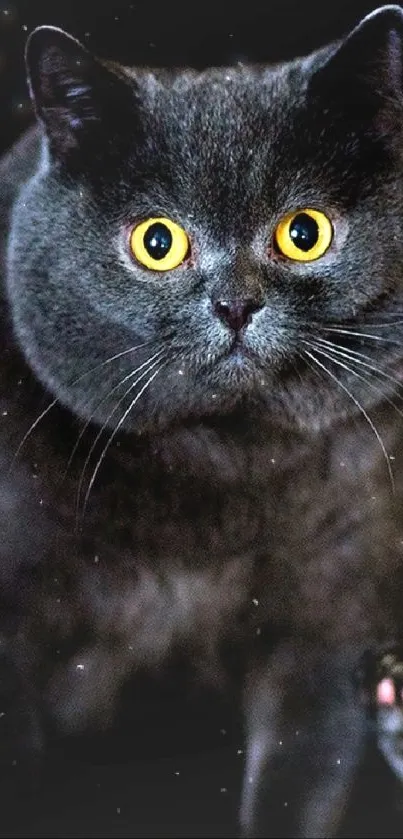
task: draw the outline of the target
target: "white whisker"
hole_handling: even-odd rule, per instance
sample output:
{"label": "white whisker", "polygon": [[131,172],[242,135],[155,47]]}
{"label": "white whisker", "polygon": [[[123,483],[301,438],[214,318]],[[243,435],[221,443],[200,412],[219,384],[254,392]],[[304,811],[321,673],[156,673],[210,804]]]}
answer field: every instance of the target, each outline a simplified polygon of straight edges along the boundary
{"label": "white whisker", "polygon": [[[313,343],[323,345],[324,345],[333,353],[352,361],[368,369],[391,382],[401,388],[403,383],[380,368],[372,363],[368,365],[367,361],[374,361],[371,357],[357,351],[344,348],[324,339],[318,338],[311,342]],[[403,399],[403,397],[398,394],[396,395]]]}
{"label": "white whisker", "polygon": [[[395,484],[390,461],[383,441],[376,427],[366,411],[360,403],[346,386],[314,355],[306,349],[304,352],[313,362],[321,367],[343,390],[352,400],[366,420],[373,432],[381,448],[387,467],[393,494],[395,491]],[[348,370],[350,369],[341,362],[334,359],[330,359],[340,366]],[[312,348],[324,355],[326,355],[323,351],[319,351],[318,348]],[[307,341],[304,341],[310,348],[311,344]]]}
{"label": "white whisker", "polygon": [[[94,469],[91,479],[88,486],[84,501],[83,510],[83,516],[84,516],[90,494],[100,467],[113,441],[126,419],[145,391],[160,372],[161,370],[168,362],[168,360],[161,363],[157,369],[150,377],[136,395],[126,410],[111,434],[101,454]],[[131,386],[130,390],[135,386],[136,382]]]}
{"label": "white whisker", "polygon": [[[154,367],[160,363],[161,359],[161,350],[157,355],[159,357],[152,361],[150,359],[141,366],[146,368],[130,385],[129,387],[121,397],[107,417],[104,422],[91,446],[83,467],[77,491],[76,518],[78,517],[79,506],[85,474],[93,453],[99,441],[109,422],[127,396],[133,389]],[[136,370],[132,375],[136,375]],[[130,376],[125,377],[130,379]]]}
{"label": "white whisker", "polygon": [[[113,393],[114,393],[127,381],[132,378],[152,361],[163,354],[163,349],[161,349],[147,360],[120,380],[97,404],[94,410],[85,423],[83,429],[82,429],[74,446],[61,481],[64,481],[81,440],[92,420],[99,409],[103,404],[109,400]],[[95,445],[100,435],[97,436],[94,446]]]}
{"label": "white whisker", "polygon": [[20,453],[22,448],[29,437],[33,432],[38,425],[44,418],[52,408],[56,405],[58,400],[54,399],[42,412],[35,420],[31,425],[28,430],[24,435],[13,456],[9,469],[9,474],[11,473],[15,465],[15,463]]}
{"label": "white whisker", "polygon": [[[51,402],[41,413],[35,420],[24,435],[14,454],[9,470],[10,473],[15,465],[15,463],[25,443],[38,425],[51,410],[55,407],[58,402],[58,398],[54,398]],[[67,383],[69,387],[73,387],[89,375],[101,369],[106,365],[111,363],[125,355],[143,347],[148,345],[151,342],[144,342],[144,343],[131,347],[107,359],[101,363],[93,367],[75,379]]]}
{"label": "white whisker", "polygon": [[[399,320],[380,323],[378,322],[374,323],[366,320],[365,327],[369,326],[371,328],[388,328],[396,326],[399,326],[403,324],[403,320],[399,319]],[[392,313],[383,313],[383,316],[393,317],[396,316]]]}
{"label": "white whisker", "polygon": [[328,332],[332,332],[353,337],[357,337],[377,341],[398,344],[399,342],[394,339],[390,338],[390,339],[384,337],[356,331],[351,330],[346,328],[333,327],[327,326],[329,327],[320,327],[321,331]]}
{"label": "white whisker", "polygon": [[[334,358],[332,353],[327,353],[323,351],[324,350],[313,341],[310,346],[313,347],[322,355],[340,366],[344,367],[347,371],[370,387],[372,390],[380,395],[382,399],[392,406],[399,416],[403,417],[403,411],[397,407],[393,400],[388,397],[382,389],[373,383],[368,373],[364,375],[361,371],[359,372],[352,367],[347,365],[343,365],[338,359]],[[355,360],[347,359],[353,362]]]}

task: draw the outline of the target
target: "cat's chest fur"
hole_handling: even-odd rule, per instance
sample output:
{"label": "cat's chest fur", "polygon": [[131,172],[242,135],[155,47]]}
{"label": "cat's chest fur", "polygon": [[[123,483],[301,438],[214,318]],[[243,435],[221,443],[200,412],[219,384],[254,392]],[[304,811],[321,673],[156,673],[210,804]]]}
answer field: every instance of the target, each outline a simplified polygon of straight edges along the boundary
{"label": "cat's chest fur", "polygon": [[[56,610],[50,621],[65,631],[57,614],[61,599],[72,614],[84,616],[89,628],[123,637],[135,635],[138,650],[156,645],[166,652],[174,644],[216,647],[218,638],[235,636],[244,610],[259,618],[302,626],[317,623],[322,609],[326,631],[337,622],[327,608],[333,597],[345,602],[362,582],[372,590],[368,577],[384,559],[384,542],[388,544],[393,566],[394,519],[375,487],[385,465],[364,434],[363,448],[345,432],[341,439],[321,436],[305,445],[290,436],[272,433],[272,439],[240,449],[203,428],[165,440],[137,459],[118,447],[93,487],[85,514],[75,514],[80,467],[60,480],[66,465],[64,452],[51,451],[47,440],[47,461],[41,450],[40,429],[26,445],[27,453],[4,480],[1,496],[4,550],[11,573],[25,564],[43,580],[31,590],[34,600],[45,589]],[[191,457],[192,468],[185,471],[185,462]]]}
{"label": "cat's chest fur", "polygon": [[[51,414],[32,431],[10,471],[10,460],[28,425],[39,413],[36,405],[31,418],[23,396],[21,407],[14,392],[5,405],[1,435],[3,481],[0,494],[2,589],[22,618],[16,643],[54,714],[68,731],[91,720],[106,723],[125,681],[139,670],[157,670],[178,655],[187,658],[203,677],[212,678],[216,684],[226,680],[225,656],[231,648],[239,660],[257,654],[261,637],[274,630],[318,635],[326,642],[366,643],[387,635],[395,617],[392,598],[401,551],[401,541],[387,494],[378,491],[386,466],[368,433],[319,435],[308,440],[277,430],[241,445],[238,432],[231,435],[202,426],[166,435],[133,453],[132,442],[123,440],[109,452],[92,488],[85,513],[77,511],[77,491],[86,456],[65,472],[71,450],[70,441],[62,445],[64,426]],[[382,593],[377,582],[388,565],[390,572]]]}

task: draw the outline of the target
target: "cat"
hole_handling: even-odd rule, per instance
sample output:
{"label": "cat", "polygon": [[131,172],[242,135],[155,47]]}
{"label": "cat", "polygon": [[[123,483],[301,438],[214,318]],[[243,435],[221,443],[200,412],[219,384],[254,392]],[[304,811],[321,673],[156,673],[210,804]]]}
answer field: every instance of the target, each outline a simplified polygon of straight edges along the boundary
{"label": "cat", "polygon": [[93,57],[74,37],[55,27],[42,26],[29,35],[26,51],[27,75],[38,122],[0,162],[2,251],[0,440],[1,632],[3,657],[15,677],[30,736],[38,749],[53,729],[68,735],[111,724],[126,681],[145,671],[158,673],[177,657],[189,661],[196,677],[232,695],[243,711],[246,755],[239,827],[244,837],[335,835],[371,734],[371,704],[360,669],[402,639],[403,533],[402,315],[403,215],[403,9],[386,5],[367,16],[346,37],[303,58],[275,66],[242,65],[201,71],[131,69]]}

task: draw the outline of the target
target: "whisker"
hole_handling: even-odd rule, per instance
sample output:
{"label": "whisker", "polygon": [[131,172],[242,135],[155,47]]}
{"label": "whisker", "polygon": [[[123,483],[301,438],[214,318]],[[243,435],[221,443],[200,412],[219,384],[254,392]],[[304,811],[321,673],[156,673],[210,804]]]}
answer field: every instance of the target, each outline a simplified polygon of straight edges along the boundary
{"label": "whisker", "polygon": [[305,350],[301,352],[297,350],[297,354],[299,358],[303,361],[304,365],[307,365],[310,369],[321,382],[324,380],[323,371],[316,366],[312,365],[307,359]]}
{"label": "whisker", "polygon": [[[333,353],[352,361],[376,373],[399,387],[402,387],[403,383],[396,378],[387,373],[376,365],[366,363],[362,358],[372,362],[374,360],[371,357],[357,351],[339,347],[338,345],[324,339],[318,338],[311,342],[315,344],[319,342],[329,348]],[[398,398],[403,399],[403,396],[396,394]]]}
{"label": "whisker", "polygon": [[[364,317],[362,323],[354,322],[340,323],[334,321],[330,324],[335,327],[348,328],[349,323],[353,326],[360,328],[361,326],[364,328],[368,327],[373,328],[388,328],[391,326],[399,326],[403,324],[403,313],[400,311],[393,311],[389,312],[386,311],[382,312],[377,312],[367,313]],[[394,318],[398,318],[395,321]]]}
{"label": "whisker", "polygon": [[[346,365],[342,365],[337,359],[333,357],[331,353],[326,353],[312,341],[312,344],[319,353],[340,366],[344,366],[346,370],[369,386],[372,390],[381,395],[382,399],[392,406],[399,416],[403,417],[403,411],[397,407],[391,398],[387,396],[383,390],[371,381],[371,377],[367,374],[363,375],[362,371],[359,372],[352,367]],[[350,361],[354,360],[349,359]]]}
{"label": "whisker", "polygon": [[93,367],[89,370],[82,374],[76,379],[69,382],[69,386],[73,386],[90,374],[97,371],[107,365],[126,355],[144,347],[149,345],[152,342],[147,341],[140,344],[132,346],[127,349],[120,352],[108,358],[99,364]]}
{"label": "whisker", "polygon": [[[145,391],[160,372],[162,368],[168,364],[168,359],[167,361],[162,362],[155,372],[150,377],[136,395],[126,410],[113,431],[110,436],[98,460],[89,483],[85,497],[83,507],[83,516],[84,516],[91,491],[102,463],[112,443],[123,424],[125,420]],[[132,389],[137,382],[129,388]]]}
{"label": "whisker", "polygon": [[[83,467],[77,491],[76,518],[78,517],[78,513],[80,501],[85,474],[94,451],[99,441],[109,422],[127,396],[131,391],[161,360],[161,353],[155,361],[148,360],[146,368],[141,375],[136,378],[118,401],[105,420],[96,437],[91,446]],[[136,375],[136,370],[132,375]]]}
{"label": "whisker", "polygon": [[378,341],[390,343],[398,344],[401,343],[391,338],[386,338],[383,336],[379,336],[361,332],[355,331],[349,329],[336,327],[325,326],[319,326],[320,330],[326,332],[332,332],[343,335],[368,339]]}
{"label": "whisker", "polygon": [[[386,463],[393,495],[395,492],[395,483],[390,461],[383,441],[375,425],[364,408],[347,387],[340,381],[338,377],[334,374],[314,355],[306,349],[304,353],[316,364],[324,370],[343,390],[352,400],[366,420],[373,432],[380,446]],[[335,359],[330,359],[340,366],[348,370],[348,367]],[[316,347],[316,351],[326,355],[323,351],[319,351]],[[309,346],[311,346],[309,342],[303,341]]]}
{"label": "whisker", "polygon": [[[81,441],[84,435],[96,413],[103,404],[109,400],[113,393],[115,393],[123,384],[134,376],[147,365],[163,353],[163,349],[161,349],[133,371],[128,374],[115,385],[97,404],[92,413],[85,423],[83,429],[82,429],[74,446],[61,481],[62,483],[64,481]],[[95,443],[96,446],[97,439]]]}
{"label": "whisker", "polygon": [[33,432],[38,425],[42,420],[57,403],[58,399],[54,399],[41,413],[35,420],[31,425],[27,432],[25,433],[12,458],[11,463],[9,467],[8,474],[10,476],[15,466],[15,464],[24,445],[29,437]]}
{"label": "whisker", "polygon": [[348,348],[343,345],[340,345],[326,339],[317,336],[312,340],[318,341],[336,350],[342,350],[350,353],[360,357],[369,361],[373,361],[373,358],[370,356],[353,349]]}
{"label": "whisker", "polygon": [[[9,474],[11,473],[22,449],[28,439],[38,425],[51,410],[55,407],[58,402],[58,398],[54,398],[51,402],[41,413],[35,420],[24,435],[13,456],[9,469]],[[123,356],[143,347],[148,345],[151,342],[144,342],[121,352],[107,359],[101,363],[93,367],[75,379],[67,382],[68,387],[73,387],[81,381],[87,376],[101,369],[105,366],[109,364]]]}
{"label": "whisker", "polygon": [[[399,319],[395,321],[377,322],[366,321],[364,326],[368,326],[371,328],[388,328],[396,326],[399,326],[403,324],[403,319]],[[395,317],[397,313],[383,313],[381,317]],[[379,317],[379,315],[376,316]]]}

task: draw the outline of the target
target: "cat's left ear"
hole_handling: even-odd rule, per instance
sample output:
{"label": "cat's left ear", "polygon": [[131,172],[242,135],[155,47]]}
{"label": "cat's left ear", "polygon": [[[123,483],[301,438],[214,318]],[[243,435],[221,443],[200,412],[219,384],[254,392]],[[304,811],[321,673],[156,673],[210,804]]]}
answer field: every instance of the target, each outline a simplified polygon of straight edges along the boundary
{"label": "cat's left ear", "polygon": [[95,153],[103,137],[113,141],[113,134],[117,134],[125,113],[128,118],[128,109],[133,108],[135,94],[128,82],[96,58],[77,40],[62,30],[51,26],[41,26],[32,32],[28,39],[26,47],[26,64],[30,91],[37,114],[47,133],[51,154],[63,161],[78,157],[85,151]]}
{"label": "cat's left ear", "polygon": [[329,109],[335,106],[340,110],[355,111],[357,119],[364,119],[369,110],[372,114],[379,112],[379,108],[403,104],[403,9],[395,4],[382,7],[367,15],[351,33],[328,52],[324,51],[320,56],[317,68],[313,73],[308,86],[308,94],[320,99]]}

